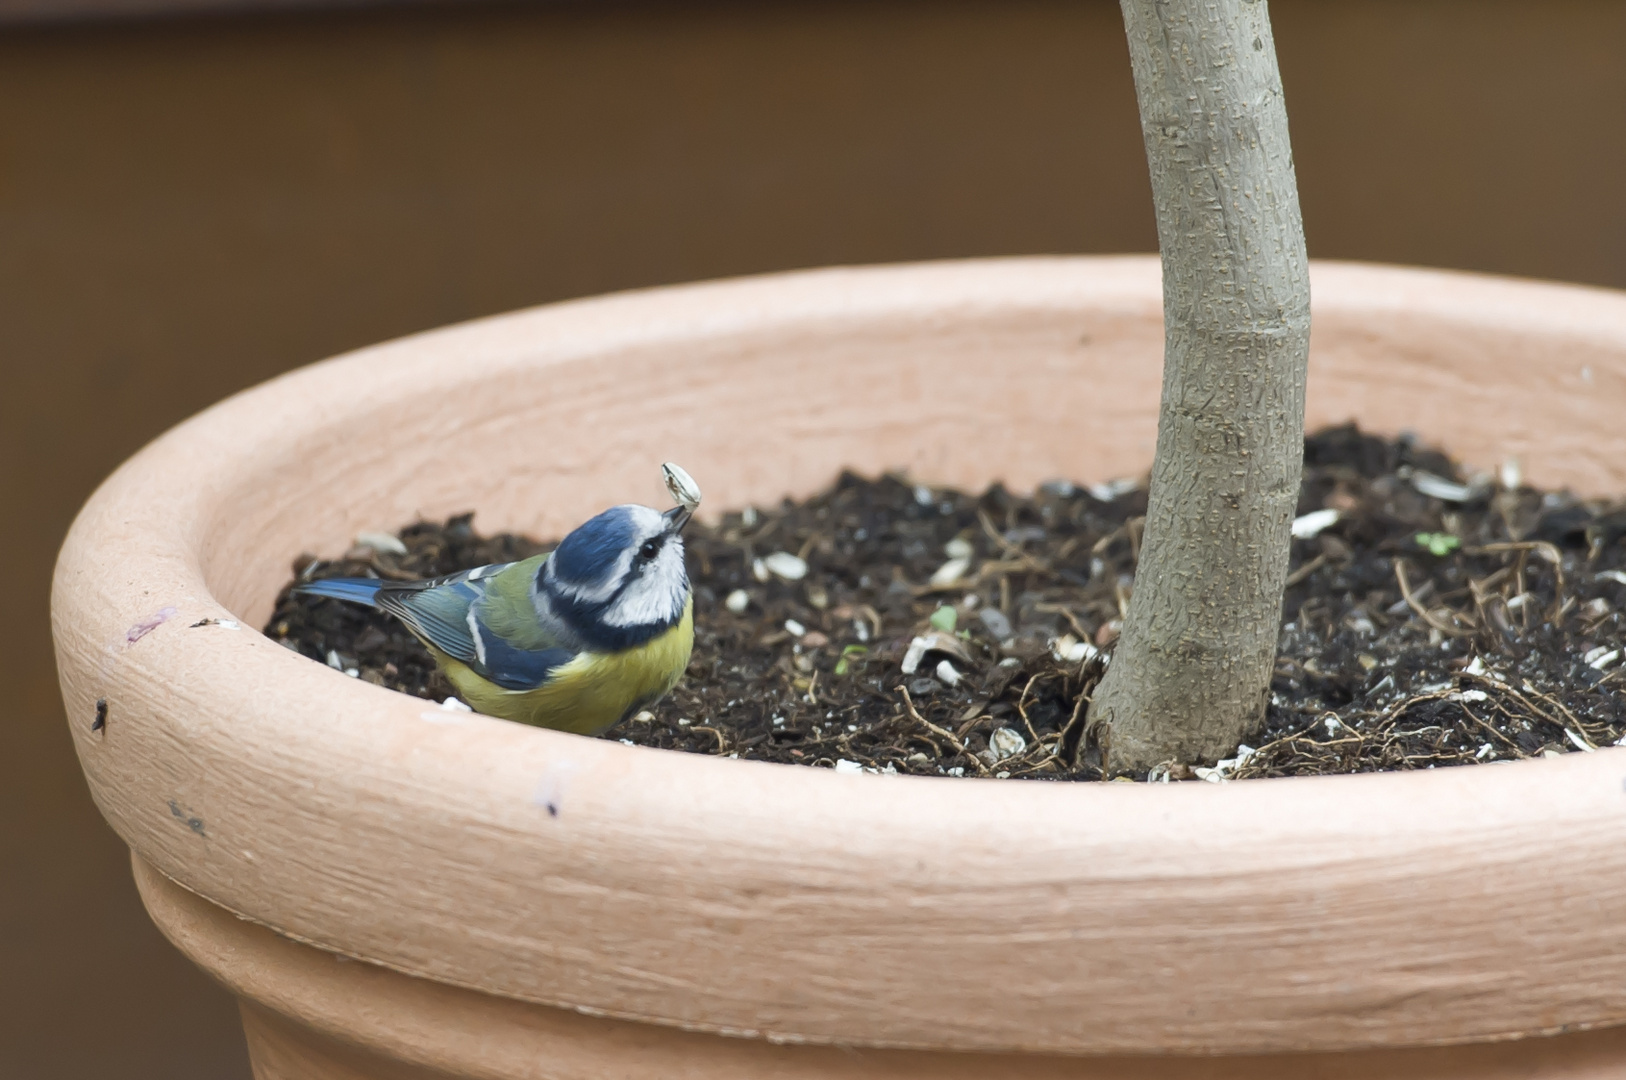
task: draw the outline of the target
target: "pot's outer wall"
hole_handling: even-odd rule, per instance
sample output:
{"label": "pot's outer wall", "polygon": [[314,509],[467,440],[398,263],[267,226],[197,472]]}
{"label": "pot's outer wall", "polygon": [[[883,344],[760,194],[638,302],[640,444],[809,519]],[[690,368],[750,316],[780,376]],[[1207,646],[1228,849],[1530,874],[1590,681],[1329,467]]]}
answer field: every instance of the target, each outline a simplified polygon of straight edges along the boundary
{"label": "pot's outer wall", "polygon": [[1173,1057],[1166,1055],[1066,1057],[1028,1054],[976,1054],[769,1043],[764,1040],[726,1038],[591,1016],[471,992],[357,963],[290,941],[189,894],[135,856],[135,877],[149,913],[180,950],[223,981],[244,1002],[243,1019],[259,1080],[447,1080],[452,1077],[501,1077],[505,1080],[823,1080],[1174,1080],[1366,1080],[1532,1080],[1617,1080],[1626,1052],[1626,1027],[1509,1042],[1320,1054],[1287,1053],[1218,1057]]}
{"label": "pot's outer wall", "polygon": [[[677,459],[701,480],[711,510],[816,490],[840,467],[908,467],[920,478],[976,487],[999,477],[1020,488],[1059,474],[1089,481],[1144,470],[1152,447],[1162,334],[1155,258],[1007,260],[798,274],[638,293],[539,309],[390,343],[280,379],[215,407],[160,439],[118,471],[86,506],[62,550],[53,593],[59,668],[77,747],[98,806],[144,861],[207,899],[295,938],[465,988],[663,1024],[792,1041],[1071,1053],[1328,1049],[1476,1039],[1626,1021],[1626,756],[1612,751],[1498,768],[1228,785],[1059,785],[865,777],[652,751],[440,711],[305,661],[254,632],[297,550],[338,551],[357,530],[478,507],[483,526],[556,534],[606,503],[659,499],[654,463]],[[1310,399],[1312,425],[1358,416],[1370,428],[1416,430],[1482,466],[1516,453],[1533,481],[1597,492],[1626,490],[1626,297],[1604,291],[1384,268],[1318,265]],[[105,734],[89,732],[99,697],[109,705]],[[193,625],[207,617],[239,617],[243,629]]]}

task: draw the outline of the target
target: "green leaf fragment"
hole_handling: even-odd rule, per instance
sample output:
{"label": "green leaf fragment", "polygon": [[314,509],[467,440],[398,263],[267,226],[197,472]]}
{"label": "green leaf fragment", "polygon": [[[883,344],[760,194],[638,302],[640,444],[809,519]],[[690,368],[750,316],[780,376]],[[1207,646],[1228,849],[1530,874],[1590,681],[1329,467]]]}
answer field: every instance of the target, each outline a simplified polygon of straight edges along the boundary
{"label": "green leaf fragment", "polygon": [[952,633],[955,629],[957,622],[957,611],[952,605],[942,605],[933,612],[929,620],[931,626],[935,629],[945,633]]}
{"label": "green leaf fragment", "polygon": [[1419,533],[1415,535],[1415,542],[1436,557],[1445,557],[1460,548],[1461,542],[1460,537],[1447,533]]}

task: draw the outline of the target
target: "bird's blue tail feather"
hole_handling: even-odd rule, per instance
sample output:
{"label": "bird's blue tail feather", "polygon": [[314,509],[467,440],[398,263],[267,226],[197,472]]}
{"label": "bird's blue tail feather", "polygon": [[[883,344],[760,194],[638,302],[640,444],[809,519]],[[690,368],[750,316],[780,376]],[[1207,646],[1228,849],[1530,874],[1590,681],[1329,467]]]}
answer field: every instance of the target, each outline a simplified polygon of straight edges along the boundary
{"label": "bird's blue tail feather", "polygon": [[376,607],[376,597],[383,584],[381,580],[366,578],[332,578],[312,580],[296,586],[294,592],[333,598]]}

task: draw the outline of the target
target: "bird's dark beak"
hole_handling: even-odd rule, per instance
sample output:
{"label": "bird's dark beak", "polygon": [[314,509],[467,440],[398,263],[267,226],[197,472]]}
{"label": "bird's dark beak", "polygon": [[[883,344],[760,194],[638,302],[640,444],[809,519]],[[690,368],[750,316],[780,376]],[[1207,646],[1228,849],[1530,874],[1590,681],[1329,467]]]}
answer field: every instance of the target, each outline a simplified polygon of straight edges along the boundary
{"label": "bird's dark beak", "polygon": [[682,531],[692,516],[693,508],[679,505],[663,513],[666,524],[666,532],[670,535],[674,535]]}

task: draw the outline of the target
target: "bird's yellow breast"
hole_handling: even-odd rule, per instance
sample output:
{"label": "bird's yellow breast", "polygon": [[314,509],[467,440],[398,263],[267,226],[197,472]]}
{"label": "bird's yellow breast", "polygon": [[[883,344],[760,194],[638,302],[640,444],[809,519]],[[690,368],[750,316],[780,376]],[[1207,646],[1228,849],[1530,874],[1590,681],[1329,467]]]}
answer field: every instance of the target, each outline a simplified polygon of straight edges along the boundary
{"label": "bird's yellow breast", "polygon": [[597,736],[629,714],[660,699],[676,685],[687,666],[693,645],[693,608],[691,596],[680,621],[669,630],[641,645],[616,653],[583,652],[553,672],[546,684],[529,691],[505,690],[478,675],[462,662],[432,647],[436,659],[464,701],[480,712],[527,724]]}

